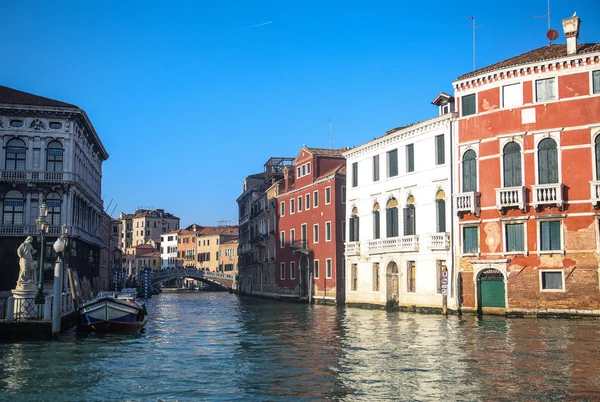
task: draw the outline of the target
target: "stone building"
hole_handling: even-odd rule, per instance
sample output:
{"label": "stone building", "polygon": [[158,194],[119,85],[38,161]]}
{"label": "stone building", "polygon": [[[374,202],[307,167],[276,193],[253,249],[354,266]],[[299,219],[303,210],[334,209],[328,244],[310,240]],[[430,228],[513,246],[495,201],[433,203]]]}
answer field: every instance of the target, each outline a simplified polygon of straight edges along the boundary
{"label": "stone building", "polygon": [[164,211],[164,209],[156,209],[140,208],[133,214],[121,213],[118,219],[122,222],[119,228],[121,231],[121,249],[129,248],[141,244],[146,244],[150,239],[156,243],[160,243],[160,239],[162,234],[179,229],[180,219],[172,214]]}
{"label": "stone building", "polygon": [[[51,245],[60,233],[62,225],[66,225],[70,239],[69,246],[68,264],[78,270],[80,278],[86,277],[95,283],[99,275],[100,261],[100,251],[104,245],[101,236],[103,213],[102,186],[102,163],[108,158],[108,154],[85,111],[74,105],[0,86],[0,165],[2,169],[0,177],[0,291],[8,291],[15,286],[19,269],[16,249],[26,236],[31,235],[37,239],[39,235],[35,225],[41,203],[47,204],[49,228],[47,235],[44,266],[44,278],[49,281],[52,277],[52,265],[56,257]],[[33,246],[39,251],[41,246],[37,240]]]}

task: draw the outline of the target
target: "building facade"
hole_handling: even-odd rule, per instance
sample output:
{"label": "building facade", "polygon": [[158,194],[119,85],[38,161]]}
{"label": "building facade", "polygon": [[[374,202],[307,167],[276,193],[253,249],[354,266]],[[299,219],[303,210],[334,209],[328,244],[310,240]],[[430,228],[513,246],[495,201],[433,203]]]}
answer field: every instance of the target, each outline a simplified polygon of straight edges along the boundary
{"label": "building facade", "polygon": [[349,306],[362,304],[425,310],[443,310],[443,293],[450,297],[450,306],[455,299],[452,282],[447,279],[452,276],[451,219],[451,146],[455,117],[452,97],[443,93],[433,102],[447,104],[449,108],[440,107],[441,116],[408,126],[390,130],[383,136],[345,152],[348,167],[346,215],[348,219],[346,241],[346,302]]}
{"label": "building facade", "polygon": [[178,248],[178,244],[179,234],[180,230],[175,230],[161,235],[161,269],[164,270],[173,269],[177,267]]}
{"label": "building facade", "polygon": [[141,244],[146,244],[150,239],[159,244],[162,234],[180,229],[180,219],[172,214],[164,211],[164,209],[146,209],[140,208],[133,214],[128,214],[121,212],[119,219],[122,223],[120,227],[121,231],[122,245],[123,249],[129,248]]}
{"label": "building facade", "polygon": [[219,266],[218,271],[221,272],[235,275],[238,271],[238,258],[237,254],[238,248],[238,239],[233,239],[222,242],[219,246]]}
{"label": "building facade", "polygon": [[[68,263],[72,268],[77,269],[80,278],[86,277],[93,282],[98,280],[100,265],[100,251],[104,246],[101,236],[103,209],[103,201],[101,197],[102,163],[108,158],[108,154],[86,113],[77,106],[0,86],[0,143],[2,147],[0,154],[0,165],[2,169],[0,180],[1,223],[0,228],[0,291],[8,291],[15,286],[19,269],[16,250],[29,234],[37,239],[39,235],[36,225],[40,207],[44,202],[48,208],[49,229],[47,234],[44,267],[44,278],[49,281],[52,277],[52,267],[56,256],[51,246],[61,231],[61,226],[66,225],[70,237]],[[39,258],[40,243],[36,240],[33,244]]]}
{"label": "building facade", "polygon": [[197,232],[196,245],[196,268],[212,271],[219,271],[220,263],[220,245],[224,242],[238,239],[238,230],[237,226],[210,227],[208,226],[202,228]]}
{"label": "building facade", "polygon": [[462,293],[461,311],[523,315],[566,313],[589,314],[600,309],[599,227],[600,175],[600,44],[578,44],[579,18],[575,16],[562,21],[567,44],[552,44],[461,76],[453,83],[459,111],[455,172],[456,193],[453,207],[458,216],[459,229],[455,240]]}

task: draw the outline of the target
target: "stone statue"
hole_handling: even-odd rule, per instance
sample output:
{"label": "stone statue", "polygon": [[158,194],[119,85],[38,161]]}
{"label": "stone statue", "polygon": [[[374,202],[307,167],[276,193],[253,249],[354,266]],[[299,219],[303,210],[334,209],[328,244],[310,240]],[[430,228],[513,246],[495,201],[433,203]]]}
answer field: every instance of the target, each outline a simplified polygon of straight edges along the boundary
{"label": "stone statue", "polygon": [[35,264],[33,256],[37,251],[34,249],[32,244],[33,240],[33,236],[28,236],[24,242],[18,247],[17,254],[20,260],[19,261],[20,270],[17,282],[17,289],[23,289],[30,286],[35,285]]}

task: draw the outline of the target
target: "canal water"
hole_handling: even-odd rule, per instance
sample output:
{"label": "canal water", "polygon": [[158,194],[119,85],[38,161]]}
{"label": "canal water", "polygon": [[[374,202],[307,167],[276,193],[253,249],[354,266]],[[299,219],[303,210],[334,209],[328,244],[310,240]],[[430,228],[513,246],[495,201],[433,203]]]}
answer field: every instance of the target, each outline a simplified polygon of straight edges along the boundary
{"label": "canal water", "polygon": [[122,400],[250,400],[265,401],[288,400],[335,400],[368,401],[391,400],[600,400],[600,321],[450,317],[446,319],[440,316],[283,303],[235,296],[227,293],[163,293],[148,302],[148,322],[140,335],[77,335],[69,331],[57,341],[0,342],[0,400],[89,401]]}

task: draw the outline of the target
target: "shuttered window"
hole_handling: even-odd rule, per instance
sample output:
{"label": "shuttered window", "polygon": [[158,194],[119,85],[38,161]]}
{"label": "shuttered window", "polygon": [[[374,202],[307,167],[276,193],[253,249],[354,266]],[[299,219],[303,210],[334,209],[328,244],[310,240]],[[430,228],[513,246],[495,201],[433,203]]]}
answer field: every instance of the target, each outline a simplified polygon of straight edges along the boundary
{"label": "shuttered window", "polygon": [[551,138],[545,138],[539,143],[538,150],[538,172],[539,184],[547,184],[558,183],[558,170],[557,147],[556,142]]}
{"label": "shuttered window", "polygon": [[506,246],[506,252],[524,252],[524,225],[521,223],[517,224],[508,224],[505,226]]}
{"label": "shuttered window", "polygon": [[466,95],[461,98],[461,110],[462,116],[466,116],[471,115],[476,113],[475,100],[476,100],[475,95],[476,94],[469,94],[471,95]]}
{"label": "shuttered window", "polygon": [[374,157],[373,155],[373,181],[378,181],[380,177],[379,174],[379,155],[375,155]]}
{"label": "shuttered window", "polygon": [[543,290],[563,290],[563,276],[562,271],[541,271],[542,287]]}
{"label": "shuttered window", "polygon": [[358,216],[354,215],[350,218],[349,222],[349,226],[350,230],[349,235],[349,241],[352,242],[359,241],[359,220]]}
{"label": "shuttered window", "polygon": [[439,200],[436,200],[437,222],[437,233],[446,232],[446,223],[445,210],[446,208],[445,204],[445,200],[441,199],[437,199]]}
{"label": "shuttered window", "polygon": [[398,237],[398,229],[399,225],[398,220],[398,208],[395,207],[391,208],[386,208],[386,237]]}
{"label": "shuttered window", "polygon": [[478,252],[478,227],[463,227],[463,254],[474,254]]}
{"label": "shuttered window", "polygon": [[561,250],[560,234],[561,226],[560,221],[541,221],[540,224],[540,235],[541,251],[548,251]]}
{"label": "shuttered window", "polygon": [[394,150],[387,152],[388,173],[388,177],[393,177],[398,175],[398,154],[397,149],[394,149]]}
{"label": "shuttered window", "polygon": [[521,148],[519,144],[515,142],[510,142],[504,147],[503,162],[504,183],[504,187],[513,187],[522,185],[521,160]]}
{"label": "shuttered window", "polygon": [[463,192],[469,192],[476,191],[477,187],[476,155],[473,150],[469,150],[464,153],[462,163],[462,176]]}
{"label": "shuttered window", "polygon": [[415,234],[416,218],[415,214],[416,214],[414,205],[409,205],[408,207],[404,208],[403,213],[404,211],[404,235],[406,236]]}
{"label": "shuttered window", "polygon": [[414,170],[414,144],[408,144],[406,147],[407,170],[407,172],[413,172]]}
{"label": "shuttered window", "polygon": [[380,213],[378,210],[373,212],[373,217],[374,239],[379,239],[380,237]]}
{"label": "shuttered window", "polygon": [[595,153],[596,173],[596,180],[600,180],[600,135],[596,137],[595,142]]}
{"label": "shuttered window", "polygon": [[600,94],[600,70],[596,71],[593,71],[592,73],[593,87],[593,94]]}
{"label": "shuttered window", "polygon": [[354,162],[352,165],[352,187],[356,187],[358,184],[358,166],[357,162]]}
{"label": "shuttered window", "polygon": [[535,81],[536,85],[536,101],[539,102],[545,101],[556,100],[555,83],[555,78],[549,78]]}
{"label": "shuttered window", "polygon": [[445,149],[444,136],[443,134],[435,137],[436,151],[436,165],[440,165],[445,163]]}

